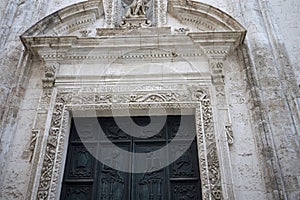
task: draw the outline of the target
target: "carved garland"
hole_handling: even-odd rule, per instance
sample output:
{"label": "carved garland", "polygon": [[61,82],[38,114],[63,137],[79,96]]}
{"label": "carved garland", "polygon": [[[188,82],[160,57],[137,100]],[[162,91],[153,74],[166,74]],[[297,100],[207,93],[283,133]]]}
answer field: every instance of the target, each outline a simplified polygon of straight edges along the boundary
{"label": "carved garland", "polygon": [[57,193],[59,178],[62,171],[62,157],[65,138],[69,132],[68,127],[69,111],[73,109],[80,110],[106,110],[126,108],[133,109],[141,109],[150,108],[154,106],[164,108],[196,108],[195,115],[196,119],[197,139],[201,181],[202,187],[203,199],[222,199],[221,183],[220,178],[220,169],[217,152],[212,115],[211,103],[209,98],[203,90],[191,85],[185,92],[154,93],[136,94],[116,94],[118,95],[108,94],[87,93],[60,91],[57,96],[51,123],[51,127],[47,141],[46,151],[43,163],[38,191],[37,198],[41,200],[48,199],[55,199]]}

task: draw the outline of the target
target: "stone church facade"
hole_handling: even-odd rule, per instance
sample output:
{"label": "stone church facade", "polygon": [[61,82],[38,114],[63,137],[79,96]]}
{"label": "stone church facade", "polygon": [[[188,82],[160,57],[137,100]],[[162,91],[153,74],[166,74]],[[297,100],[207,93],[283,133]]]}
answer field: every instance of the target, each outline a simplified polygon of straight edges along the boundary
{"label": "stone church facade", "polygon": [[[295,0],[288,6],[281,1],[189,0],[103,0],[29,1],[25,0],[15,1],[5,0],[0,3],[1,42],[0,111],[1,126],[0,133],[0,177],[1,199],[63,199],[64,172],[69,161],[67,157],[71,139],[73,118],[140,116],[150,115],[157,116],[192,116],[197,150],[192,159],[197,160],[196,170],[202,185],[196,189],[186,180],[183,185],[170,186],[175,195],[165,197],[169,199],[218,199],[300,199],[300,90],[299,45],[300,38],[298,24],[300,4]],[[70,189],[65,198],[87,199],[86,191]],[[196,196],[187,196],[186,190],[196,191]]]}

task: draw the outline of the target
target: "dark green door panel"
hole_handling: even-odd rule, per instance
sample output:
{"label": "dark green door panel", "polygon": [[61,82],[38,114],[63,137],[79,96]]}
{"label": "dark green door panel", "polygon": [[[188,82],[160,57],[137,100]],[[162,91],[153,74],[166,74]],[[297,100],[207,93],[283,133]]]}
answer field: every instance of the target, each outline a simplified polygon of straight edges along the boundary
{"label": "dark green door panel", "polygon": [[[201,199],[201,187],[199,175],[199,168],[196,142],[194,140],[187,150],[185,147],[185,139],[195,135],[194,119],[193,116],[183,116],[185,125],[186,126],[182,126],[182,116],[171,116],[165,117],[155,116],[152,123],[149,117],[140,116],[142,117],[119,117],[116,121],[113,117],[87,118],[76,118],[76,123],[72,121],[67,157],[61,193],[61,200],[134,200],[197,200]],[[134,171],[135,166],[139,164],[134,157],[121,158],[118,151],[112,148],[99,132],[100,127],[108,139],[120,148],[129,152],[138,153],[147,153],[143,160],[138,160],[145,165],[147,170],[143,173],[130,173],[117,170],[120,165],[128,165],[128,168]],[[160,149],[169,144],[173,139],[175,144],[165,152],[154,155],[152,152]],[[166,167],[161,168],[161,157],[167,160],[178,159]],[[181,125],[182,134],[174,139]],[[92,154],[102,157],[102,162],[98,161]],[[130,123],[129,120],[133,120],[135,124]],[[126,126],[126,132],[121,128]],[[109,156],[103,156],[110,152]],[[165,120],[163,124],[159,122]],[[153,126],[148,126],[150,122]],[[78,134],[79,129],[82,134]]]}

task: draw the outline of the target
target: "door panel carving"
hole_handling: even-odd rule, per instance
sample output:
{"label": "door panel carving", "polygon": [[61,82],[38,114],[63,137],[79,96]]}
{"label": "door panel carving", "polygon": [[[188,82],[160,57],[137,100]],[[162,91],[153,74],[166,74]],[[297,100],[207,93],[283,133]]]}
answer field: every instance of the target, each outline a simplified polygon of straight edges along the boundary
{"label": "door panel carving", "polygon": [[[142,163],[137,163],[145,165],[147,170],[143,173],[130,173],[119,171],[119,165],[128,165],[133,171],[136,163],[135,158],[128,157],[128,158],[121,157],[119,152],[116,150],[102,138],[90,131],[98,131],[94,126],[90,126],[88,121],[83,118],[83,127],[81,127],[90,137],[78,137],[77,128],[73,122],[71,128],[71,134],[69,144],[67,160],[62,190],[61,199],[90,199],[113,200],[125,200],[129,199],[138,200],[165,200],[201,199],[201,191],[198,160],[196,142],[194,141],[190,147],[185,151],[185,137],[175,139],[177,144],[166,152],[155,153],[153,152],[165,146],[175,137],[181,122],[181,116],[168,116],[159,131],[152,127],[147,126],[150,122],[148,117],[131,117],[135,124],[131,124],[129,131],[149,133],[152,131],[157,133],[149,138],[140,138],[131,136],[136,134],[126,133],[120,128],[112,117],[106,117],[98,118],[99,123],[107,138],[111,140],[117,146],[129,152],[140,153],[147,153]],[[184,127],[184,135],[195,134],[194,123],[194,118],[190,116],[185,116],[191,124]],[[91,150],[104,158],[104,152],[111,152],[111,155],[106,158],[101,162],[95,159],[88,150]],[[174,157],[178,159],[167,167],[161,168],[161,158],[168,160]],[[157,122],[164,117],[156,116]],[[87,145],[83,145],[82,141],[89,141]],[[153,120],[154,127],[158,126]],[[93,138],[92,142],[89,138]],[[123,124],[129,126],[129,124]]]}

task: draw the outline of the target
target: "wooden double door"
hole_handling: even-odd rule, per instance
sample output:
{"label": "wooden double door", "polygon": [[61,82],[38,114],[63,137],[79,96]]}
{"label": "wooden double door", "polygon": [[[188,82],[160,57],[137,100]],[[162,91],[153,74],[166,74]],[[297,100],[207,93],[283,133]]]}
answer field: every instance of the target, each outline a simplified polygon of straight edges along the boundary
{"label": "wooden double door", "polygon": [[[188,135],[195,135],[195,125],[193,116],[153,116],[155,122],[166,121],[156,134],[152,134],[156,131],[153,127],[142,129],[150,123],[150,118],[141,116],[129,118],[135,122],[133,126],[125,117],[117,117],[118,126],[116,122],[116,118],[109,117],[89,118],[76,118],[72,120],[67,156],[61,193],[61,200],[91,200],[89,199],[105,200],[197,200],[201,199],[201,185],[199,175],[199,170],[197,150],[195,139],[188,148],[184,148],[181,144],[185,141]],[[169,159],[173,156],[179,157],[177,160],[164,167],[160,168],[160,159],[150,153],[161,148],[170,143],[175,137],[182,123],[181,120],[186,118],[182,136],[175,139],[178,145],[174,145],[163,155],[159,155],[160,158]],[[148,170],[146,170],[142,173],[122,172],[120,165],[134,172],[134,167],[140,164],[136,162],[145,162]],[[144,161],[137,160],[129,154],[128,156],[121,156],[117,148],[134,153],[145,153]],[[144,135],[153,135],[149,138],[143,137],[138,137],[134,134],[128,134],[128,131]],[[110,142],[104,140],[99,132],[99,126]],[[119,148],[112,147],[111,142],[112,143]],[[125,127],[126,131],[123,131],[122,127]],[[157,167],[157,170],[152,167]]]}

